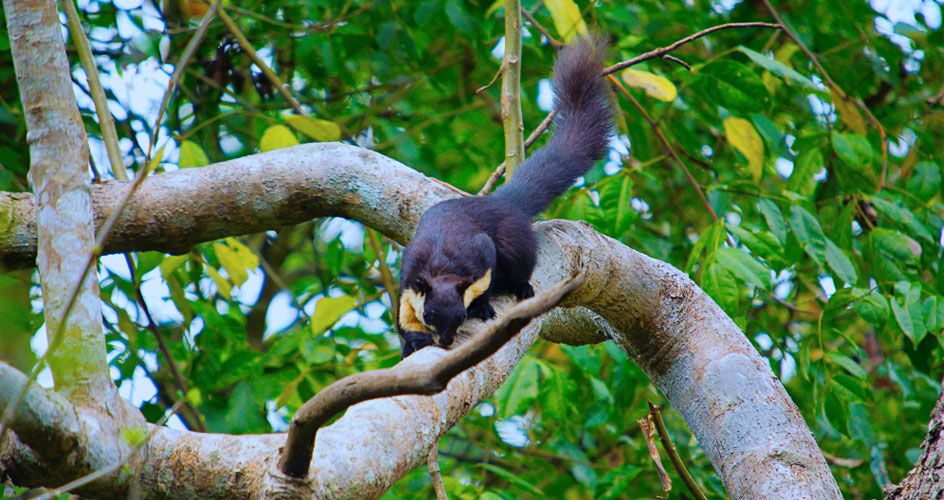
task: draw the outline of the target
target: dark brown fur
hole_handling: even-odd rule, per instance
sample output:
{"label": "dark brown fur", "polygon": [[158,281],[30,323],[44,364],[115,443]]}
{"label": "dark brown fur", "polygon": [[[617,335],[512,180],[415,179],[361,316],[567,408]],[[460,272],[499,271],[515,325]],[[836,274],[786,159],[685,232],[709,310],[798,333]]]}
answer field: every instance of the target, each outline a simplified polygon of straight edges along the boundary
{"label": "dark brown fur", "polygon": [[599,38],[582,38],[563,49],[554,67],[555,129],[547,144],[520,165],[512,179],[489,196],[448,199],[435,205],[422,215],[414,240],[404,249],[402,258],[398,331],[402,337],[402,357],[431,344],[447,347],[452,343],[457,329],[467,317],[489,319],[496,315],[489,302],[493,294],[512,293],[520,300],[533,296],[530,278],[536,263],[536,237],[531,227],[532,219],[547,207],[605,154],[612,125],[607,86],[602,77],[606,45]]}

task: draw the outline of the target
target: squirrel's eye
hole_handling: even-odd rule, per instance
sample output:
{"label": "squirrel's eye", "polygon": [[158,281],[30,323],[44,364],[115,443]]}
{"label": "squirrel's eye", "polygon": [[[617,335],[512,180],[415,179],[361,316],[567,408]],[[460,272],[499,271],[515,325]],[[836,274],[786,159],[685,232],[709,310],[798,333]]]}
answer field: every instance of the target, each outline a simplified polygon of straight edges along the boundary
{"label": "squirrel's eye", "polygon": [[415,284],[418,290],[422,291],[424,292],[428,290],[428,285],[426,281],[421,277],[417,277],[415,280]]}

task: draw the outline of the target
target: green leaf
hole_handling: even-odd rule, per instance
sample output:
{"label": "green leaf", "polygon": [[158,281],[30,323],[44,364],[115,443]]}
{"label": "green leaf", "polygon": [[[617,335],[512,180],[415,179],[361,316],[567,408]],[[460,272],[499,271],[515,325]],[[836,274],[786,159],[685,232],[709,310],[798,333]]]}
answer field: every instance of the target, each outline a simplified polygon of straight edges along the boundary
{"label": "green leaf", "polygon": [[461,0],[447,0],[445,7],[446,15],[450,22],[460,31],[469,35],[475,34],[478,29],[477,23],[466,11]]}
{"label": "green leaf", "polygon": [[788,66],[778,61],[769,58],[759,53],[744,46],[738,46],[737,49],[745,54],[755,63],[763,67],[772,73],[792,83],[798,84],[809,89],[819,91],[811,80]]}
{"label": "green leaf", "polygon": [[770,270],[752,256],[741,250],[729,248],[722,248],[717,252],[716,257],[718,263],[733,273],[739,279],[754,286],[764,289],[769,289],[770,283]]}
{"label": "green leaf", "polygon": [[507,418],[514,415],[521,414],[528,410],[537,396],[539,388],[538,381],[540,373],[540,365],[529,356],[524,356],[510,376],[494,394],[499,406],[499,412],[500,418]]}
{"label": "green leaf", "polygon": [[941,188],[942,180],[939,166],[933,162],[923,161],[916,165],[912,173],[907,182],[907,190],[911,193],[925,201],[930,200]]}
{"label": "green leaf", "polygon": [[834,131],[831,136],[833,147],[838,156],[850,167],[858,171],[864,170],[870,163],[873,156],[872,149],[867,139],[861,135],[851,132],[838,133]]}
{"label": "green leaf", "polygon": [[734,274],[729,271],[722,265],[716,263],[710,265],[704,273],[701,286],[706,293],[725,311],[733,315],[737,310],[740,293]]}
{"label": "green leaf", "polygon": [[891,302],[892,311],[898,324],[901,329],[912,341],[913,345],[917,345],[920,341],[915,339],[915,329],[912,321],[911,316],[907,310],[899,304],[897,300],[893,299],[889,302]]}
{"label": "green leaf", "polygon": [[[691,274],[694,269],[695,264],[700,261],[706,262],[710,262],[714,260],[714,254],[721,245],[725,238],[724,223],[721,219],[713,223],[703,233],[699,235],[691,251],[686,267],[686,272]],[[703,251],[706,253],[703,261],[701,255]]]}
{"label": "green leaf", "polygon": [[312,334],[317,336],[322,334],[335,324],[341,317],[352,309],[356,305],[357,299],[351,296],[344,295],[339,297],[322,297],[316,304],[315,312],[310,321],[310,329]]}
{"label": "green leaf", "polygon": [[283,125],[273,125],[266,129],[259,142],[259,148],[261,152],[266,152],[282,148],[294,146],[300,144],[289,128]]}
{"label": "green leaf", "polygon": [[208,264],[203,266],[217,286],[220,294],[228,301],[232,300],[231,291],[232,286],[228,280],[224,279],[214,267]]}
{"label": "green leaf", "polygon": [[849,259],[845,255],[831,240],[826,239],[826,262],[836,275],[846,283],[852,285],[856,284],[857,276],[855,268]]}
{"label": "green leaf", "polygon": [[202,167],[211,164],[207,156],[201,147],[193,141],[185,140],[180,147],[180,155],[178,163],[180,168]]}
{"label": "green leaf", "polygon": [[934,245],[935,241],[931,234],[912,212],[901,201],[888,199],[882,196],[872,196],[870,200],[874,207],[880,212],[891,220],[909,230],[912,234]]}
{"label": "green leaf", "polygon": [[496,465],[488,463],[482,463],[477,465],[516,485],[527,491],[531,494],[539,498],[546,497],[542,490],[535,485],[523,479],[520,474],[508,470]]}
{"label": "green leaf", "polygon": [[790,224],[797,239],[808,255],[821,265],[825,259],[827,248],[827,239],[817,219],[803,208],[797,205],[791,205]]}
{"label": "green leaf", "polygon": [[887,300],[880,293],[871,293],[862,297],[854,302],[854,308],[857,314],[870,324],[880,326],[887,320],[890,312]]}
{"label": "green leaf", "polygon": [[740,63],[729,60],[718,60],[697,68],[693,72],[692,89],[701,96],[705,96],[712,102],[733,112],[742,112],[746,114],[767,111],[770,107],[770,96],[760,77],[750,68]]}
{"label": "green leaf", "polygon": [[850,372],[850,374],[858,378],[863,379],[867,379],[867,374],[861,366],[850,358],[841,354],[831,352],[826,354],[826,358]]}
{"label": "green leaf", "polygon": [[787,224],[778,205],[771,200],[766,198],[761,198],[758,202],[758,208],[764,217],[771,232],[777,239],[782,246],[786,241],[787,231]]}

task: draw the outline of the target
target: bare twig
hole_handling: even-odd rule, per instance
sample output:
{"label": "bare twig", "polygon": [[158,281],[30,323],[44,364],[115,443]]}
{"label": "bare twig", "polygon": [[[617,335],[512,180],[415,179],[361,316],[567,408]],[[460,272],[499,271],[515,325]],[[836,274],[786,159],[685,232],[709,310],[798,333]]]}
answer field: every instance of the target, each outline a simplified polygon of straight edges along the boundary
{"label": "bare twig", "polygon": [[34,499],[37,500],[51,500],[67,492],[90,483],[115,471],[122,467],[151,439],[158,429],[162,427],[170,417],[174,415],[179,409],[184,400],[181,399],[163,416],[157,424],[153,426],[146,436],[138,442],[130,452],[125,457],[109,466],[97,470],[89,474],[68,483],[58,488],[51,489],[42,495]]}
{"label": "bare twig", "polygon": [[266,77],[278,90],[282,96],[299,115],[303,115],[304,113],[300,105],[291,93],[288,87],[284,84],[270,67],[258,56],[251,43],[229,15],[223,9],[219,9],[219,17],[237,40],[241,47],[247,54],[256,66],[258,66]]}
{"label": "bare twig", "polygon": [[638,420],[637,423],[643,432],[643,436],[647,444],[648,453],[654,464],[659,475],[663,490],[667,492],[671,491],[671,481],[661,461],[661,458],[655,443],[655,429],[652,420],[653,418],[651,412],[644,417]]}
{"label": "bare twig", "polygon": [[566,45],[565,43],[555,39],[546,28],[545,28],[534,18],[532,14],[525,9],[522,9],[522,14],[532,26],[536,28],[548,41],[550,45],[558,49],[562,48]]}
{"label": "bare twig", "polygon": [[495,74],[489,82],[475,90],[475,93],[478,94],[484,91],[493,85],[504,72],[505,65],[503,60]]}
{"label": "bare twig", "polygon": [[73,0],[62,0],[60,4],[68,19],[69,29],[80,60],[85,70],[89,87],[89,92],[93,99],[98,117],[103,141],[105,145],[107,154],[112,167],[112,171],[117,179],[126,181],[128,177],[127,170],[118,145],[118,138],[113,118],[107,106],[107,97],[101,84],[98,70],[93,58],[90,46]]}
{"label": "bare twig", "polygon": [[611,66],[605,69],[603,73],[605,75],[621,70],[648,60],[660,58],[682,46],[704,36],[714,32],[727,29],[756,27],[780,29],[781,25],[761,22],[749,22],[747,23],[730,23],[716,26],[705,29],[682,39],[666,47],[658,48],[617,64]]}
{"label": "bare twig", "polygon": [[767,10],[775,19],[780,27],[811,61],[822,76],[823,80],[838,99],[852,102],[867,115],[869,121],[878,131],[881,139],[882,159],[882,166],[876,192],[880,192],[884,187],[887,171],[888,157],[887,138],[885,129],[864,103],[859,99],[854,99],[843,91],[831,78],[819,61],[817,57],[799,38],[784,21],[768,0],[762,0]]}
{"label": "bare twig", "polygon": [[674,468],[681,478],[684,483],[696,500],[706,500],[706,497],[697,485],[680,458],[676,449],[669,436],[662,419],[660,409],[649,400],[650,416],[654,421],[663,447],[672,462]]}
{"label": "bare twig", "polygon": [[443,484],[441,470],[438,459],[438,441],[437,444],[432,447],[431,448],[427,457],[427,466],[431,482],[436,495],[437,500],[449,500]]}
{"label": "bare twig", "polygon": [[[546,131],[553,119],[556,113],[552,110],[539,125],[529,136],[524,143],[525,150],[529,149],[538,138]],[[490,193],[496,183],[504,174],[506,169],[505,162],[502,162],[493,173],[477,194],[480,196]]]}
{"label": "bare twig", "polygon": [[398,303],[397,292],[391,272],[385,261],[385,255],[382,254],[382,248],[376,231],[367,227],[366,231],[369,243],[374,252],[379,263],[379,268],[381,275],[381,280],[389,297],[391,306],[391,318],[394,324],[397,324]]}
{"label": "bare twig", "polygon": [[391,368],[362,372],[336,381],[320,392],[302,406],[291,421],[285,446],[279,461],[279,470],[288,476],[297,478],[304,477],[308,471],[314,447],[315,437],[320,427],[338,413],[357,403],[378,398],[409,394],[432,395],[442,391],[451,379],[460,373],[484,360],[496,352],[534,318],[557,305],[565,296],[583,283],[584,276],[582,272],[556,285],[536,296],[518,303],[494,322],[490,328],[452,350],[424,371],[418,372],[403,363]]}

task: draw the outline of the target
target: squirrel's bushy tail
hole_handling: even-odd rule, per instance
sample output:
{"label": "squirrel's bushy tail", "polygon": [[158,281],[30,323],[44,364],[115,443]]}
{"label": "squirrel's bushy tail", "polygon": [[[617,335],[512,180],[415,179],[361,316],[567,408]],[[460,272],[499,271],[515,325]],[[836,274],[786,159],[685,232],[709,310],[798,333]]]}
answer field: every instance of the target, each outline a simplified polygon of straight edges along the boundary
{"label": "squirrel's bushy tail", "polygon": [[511,204],[532,218],[547,208],[553,200],[574,184],[576,178],[586,173],[608,150],[608,139],[613,129],[608,87],[602,76],[607,45],[601,36],[580,37],[562,50],[554,66],[553,88],[554,92],[555,127],[552,135],[545,146],[535,152],[519,166],[510,180],[496,190],[492,196]]}

